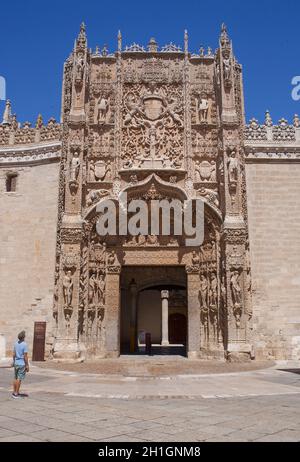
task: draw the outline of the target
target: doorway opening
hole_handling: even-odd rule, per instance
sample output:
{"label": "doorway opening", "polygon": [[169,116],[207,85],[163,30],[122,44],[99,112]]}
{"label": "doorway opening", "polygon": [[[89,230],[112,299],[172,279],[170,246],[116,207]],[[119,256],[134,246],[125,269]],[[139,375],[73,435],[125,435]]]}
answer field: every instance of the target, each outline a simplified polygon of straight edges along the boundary
{"label": "doorway opening", "polygon": [[175,355],[186,356],[187,334],[187,310],[186,275],[184,266],[140,267],[123,267],[121,275],[121,323],[120,348],[121,354],[136,354],[140,355],[148,353],[146,346],[146,339],[151,337],[151,355]]}

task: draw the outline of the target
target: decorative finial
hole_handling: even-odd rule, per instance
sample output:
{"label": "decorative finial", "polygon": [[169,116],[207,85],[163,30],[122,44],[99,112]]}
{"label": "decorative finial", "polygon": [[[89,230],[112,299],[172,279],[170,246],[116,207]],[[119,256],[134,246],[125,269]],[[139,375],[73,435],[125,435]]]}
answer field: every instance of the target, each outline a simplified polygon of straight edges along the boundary
{"label": "decorative finial", "polygon": [[121,52],[122,50],[122,37],[120,29],[118,32],[118,51]]}
{"label": "decorative finial", "polygon": [[3,119],[2,124],[10,125],[11,123],[11,103],[9,99],[7,99],[6,102],[4,111],[3,115]]}
{"label": "decorative finial", "polygon": [[185,53],[188,53],[188,33],[186,29],[184,32],[184,49]]}
{"label": "decorative finial", "polygon": [[204,54],[205,50],[203,46],[201,45],[199,50],[199,54],[201,57],[205,55]]}
{"label": "decorative finial", "polygon": [[300,119],[298,115],[299,114],[295,114],[293,120],[293,124],[295,128],[299,128],[300,126]]}
{"label": "decorative finial", "polygon": [[228,34],[227,27],[224,22],[223,24],[222,22],[221,31],[220,42],[222,47],[229,46],[230,46],[230,42]]}
{"label": "decorative finial", "polygon": [[80,31],[77,39],[76,42],[77,47],[81,48],[85,48],[87,43],[86,34],[86,27],[84,22],[82,22],[80,26]]}
{"label": "decorative finial", "polygon": [[39,114],[36,121],[36,128],[39,129],[43,126],[43,119],[41,114]]}
{"label": "decorative finial", "polygon": [[107,56],[108,52],[107,44],[106,46],[105,44],[101,51],[101,55],[103,56]]}
{"label": "decorative finial", "polygon": [[268,110],[266,110],[265,117],[265,125],[269,127],[273,125],[272,118],[271,119],[270,111]]}
{"label": "decorative finial", "polygon": [[99,50],[99,46],[97,45],[96,44],[95,53],[97,55],[101,54],[100,53]]}
{"label": "decorative finial", "polygon": [[148,44],[148,51],[151,52],[157,52],[158,48],[157,42],[156,42],[155,38],[151,37],[153,38],[150,38],[150,40]]}

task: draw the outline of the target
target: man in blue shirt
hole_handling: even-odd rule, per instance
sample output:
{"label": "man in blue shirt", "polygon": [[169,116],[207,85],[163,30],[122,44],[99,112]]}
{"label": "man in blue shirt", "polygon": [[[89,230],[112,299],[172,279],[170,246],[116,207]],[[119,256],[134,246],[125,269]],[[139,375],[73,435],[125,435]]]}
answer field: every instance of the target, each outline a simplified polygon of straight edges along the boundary
{"label": "man in blue shirt", "polygon": [[22,380],[25,378],[26,372],[29,372],[28,353],[28,349],[27,345],[24,340],[25,340],[25,331],[21,331],[18,335],[18,341],[15,343],[14,348],[13,358],[14,370],[15,379],[13,383],[13,389],[12,398],[19,398],[21,397],[19,393],[20,388]]}

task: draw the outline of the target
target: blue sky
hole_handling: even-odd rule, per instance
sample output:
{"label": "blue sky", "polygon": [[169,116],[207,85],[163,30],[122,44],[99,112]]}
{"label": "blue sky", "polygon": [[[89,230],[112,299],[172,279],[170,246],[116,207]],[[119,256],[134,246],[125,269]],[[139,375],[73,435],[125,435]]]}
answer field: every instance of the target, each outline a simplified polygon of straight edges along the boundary
{"label": "blue sky", "polygon": [[[284,3],[278,0],[242,1],[187,0],[183,1],[159,0],[140,1],[134,0],[121,1],[93,0],[76,1],[64,0],[47,2],[33,0],[2,2],[0,13],[1,20],[0,35],[0,74],[6,78],[7,94],[20,121],[34,121],[40,111],[46,121],[52,116],[59,120],[63,62],[70,53],[81,22],[86,22],[89,47],[106,44],[111,52],[116,50],[118,28],[122,31],[124,46],[136,42],[145,45],[153,35],[161,46],[170,42],[182,45],[184,28],[188,30],[190,51],[197,52],[200,46],[211,46],[213,50],[217,47],[221,23],[226,22],[233,44],[235,53],[244,70],[244,88],[247,120],[253,116],[263,122],[265,109],[269,109],[274,122],[283,117],[291,119],[295,113],[300,113],[300,101],[296,102],[291,98],[292,87],[291,82],[293,76],[300,75],[300,49],[299,30],[300,0],[288,0]],[[1,100],[0,105],[1,114],[4,105]]]}

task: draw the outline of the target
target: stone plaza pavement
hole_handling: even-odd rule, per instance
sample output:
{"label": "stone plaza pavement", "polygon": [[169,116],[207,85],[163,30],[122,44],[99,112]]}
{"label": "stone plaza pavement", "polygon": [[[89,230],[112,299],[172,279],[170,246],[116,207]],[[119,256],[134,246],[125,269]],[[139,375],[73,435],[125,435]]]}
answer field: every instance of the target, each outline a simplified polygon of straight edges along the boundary
{"label": "stone plaza pavement", "polygon": [[10,395],[12,375],[12,369],[0,367],[0,442],[25,441],[57,441],[142,442],[161,441],[170,442],[225,441],[232,442],[245,441],[300,442],[300,368],[295,364],[278,364],[273,367],[261,370],[229,373],[172,375],[164,376],[104,375],[56,370],[32,366],[21,391],[30,395],[23,399],[13,400]]}

